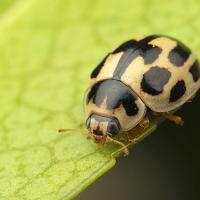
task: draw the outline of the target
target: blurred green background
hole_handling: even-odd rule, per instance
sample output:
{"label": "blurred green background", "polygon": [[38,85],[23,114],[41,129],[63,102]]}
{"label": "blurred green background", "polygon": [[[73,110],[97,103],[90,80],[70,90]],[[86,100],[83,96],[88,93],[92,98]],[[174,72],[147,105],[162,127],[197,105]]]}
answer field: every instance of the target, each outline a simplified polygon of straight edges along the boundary
{"label": "blurred green background", "polygon": [[[144,34],[163,34],[172,36],[184,42],[200,57],[200,17],[200,0],[122,0],[78,0],[0,0],[0,7],[0,107],[0,199],[19,200],[33,200],[40,199],[44,200],[69,199],[69,197],[75,196],[89,184],[114,165],[115,161],[110,158],[110,150],[88,142],[84,137],[74,133],[61,136],[57,134],[57,129],[63,127],[72,128],[84,120],[82,100],[85,89],[88,85],[90,72],[104,56],[122,42],[137,35]],[[134,148],[128,158],[119,157],[114,168],[80,194],[77,198],[85,200],[96,199],[108,199],[163,200],[174,199],[183,200],[200,199],[200,174],[199,170],[200,148],[199,118],[200,112],[199,95],[193,103],[187,104],[177,113],[185,119],[185,125],[181,128],[169,122],[163,123],[154,133]]]}

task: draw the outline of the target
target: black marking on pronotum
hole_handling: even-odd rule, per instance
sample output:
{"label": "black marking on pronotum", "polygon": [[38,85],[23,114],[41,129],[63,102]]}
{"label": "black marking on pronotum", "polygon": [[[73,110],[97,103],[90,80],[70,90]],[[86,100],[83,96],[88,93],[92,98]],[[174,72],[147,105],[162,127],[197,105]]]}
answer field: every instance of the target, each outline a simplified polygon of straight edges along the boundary
{"label": "black marking on pronotum", "polygon": [[100,84],[100,82],[98,83],[96,83],[91,89],[87,95],[86,100],[87,105],[92,98],[94,103],[94,98],[96,94]]}
{"label": "black marking on pronotum", "polygon": [[93,71],[90,76],[90,78],[96,78],[104,65],[107,59],[110,54],[111,53],[107,54],[104,58],[97,66]]}
{"label": "black marking on pronotum", "polygon": [[198,60],[197,59],[191,67],[190,67],[189,71],[191,74],[195,83],[196,82],[199,80],[200,76],[200,69]]}
{"label": "black marking on pronotum", "polygon": [[151,95],[157,95],[161,93],[162,93],[164,86],[166,85],[170,78],[171,74],[166,68],[163,68],[156,66],[154,67],[153,67],[143,75],[143,78],[141,83],[141,87],[143,91]]}
{"label": "black marking on pronotum", "polygon": [[125,109],[127,115],[129,116],[133,116],[137,114],[139,109],[138,108],[135,102],[135,98],[131,93],[127,93],[127,94],[124,99],[123,98],[122,104]]}
{"label": "black marking on pronotum", "polygon": [[116,49],[113,53],[117,53],[118,52],[123,51],[123,55],[121,57],[113,74],[113,77],[116,79],[120,79],[123,74],[129,65],[133,60],[139,56],[142,56],[145,64],[150,64],[154,62],[158,57],[162,50],[159,47],[148,44],[151,40],[155,39],[161,36],[153,35],[151,36],[149,36],[139,41],[131,40],[130,40],[126,42]]}
{"label": "black marking on pronotum", "polygon": [[125,85],[119,81],[115,80],[106,80],[99,82],[92,87],[87,97],[87,102],[88,102],[93,99],[93,103],[97,105],[96,106],[100,107],[101,104],[105,101],[107,109],[114,109],[119,108],[121,104],[123,106],[125,110],[127,115],[132,116],[136,115],[138,112],[138,108],[135,102],[138,98],[136,94],[130,89]]}
{"label": "black marking on pronotum", "polygon": [[185,93],[186,89],[185,83],[182,79],[181,81],[178,81],[172,89],[170,95],[170,102],[174,102],[181,98]]}
{"label": "black marking on pronotum", "polygon": [[177,45],[177,46],[169,52],[169,53],[168,57],[171,63],[178,67],[182,66],[184,63],[188,58],[191,53],[190,49],[180,42],[178,40]]}

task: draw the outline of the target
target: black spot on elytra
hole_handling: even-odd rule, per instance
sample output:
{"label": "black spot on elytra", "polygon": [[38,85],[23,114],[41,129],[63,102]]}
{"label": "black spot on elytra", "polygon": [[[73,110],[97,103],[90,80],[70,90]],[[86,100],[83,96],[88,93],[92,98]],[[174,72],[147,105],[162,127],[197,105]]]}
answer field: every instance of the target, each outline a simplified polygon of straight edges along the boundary
{"label": "black spot on elytra", "polygon": [[145,48],[141,48],[141,52],[140,53],[141,55],[144,59],[144,64],[150,64],[154,62],[158,57],[162,50],[161,49],[161,48],[155,46],[149,45],[145,46],[143,47]]}
{"label": "black spot on elytra", "polygon": [[110,54],[107,54],[104,58],[97,66],[93,71],[90,76],[90,78],[96,78],[104,65],[104,63],[105,63],[107,59]]}
{"label": "black spot on elytra", "polygon": [[188,58],[191,53],[190,49],[180,42],[178,40],[177,45],[177,46],[169,52],[169,53],[168,57],[171,63],[178,67],[182,66],[184,63]]}
{"label": "black spot on elytra", "polygon": [[171,91],[170,96],[170,102],[174,102],[181,98],[185,93],[186,89],[185,83],[182,79],[181,81],[178,81],[174,86]]}
{"label": "black spot on elytra", "polygon": [[166,85],[170,78],[171,74],[166,68],[163,68],[156,66],[154,67],[153,67],[143,75],[143,78],[141,83],[141,87],[143,91],[151,95],[157,95],[161,93],[162,93],[164,86]]}
{"label": "black spot on elytra", "polygon": [[139,41],[131,40],[128,41],[118,47],[113,53],[123,52],[123,54],[120,59],[116,68],[113,74],[113,77],[116,79],[120,79],[123,74],[131,62],[139,56],[143,57],[145,65],[146,64],[150,64],[154,62],[158,57],[162,50],[159,47],[148,44],[150,41],[159,37],[161,37],[156,35],[151,35]]}
{"label": "black spot on elytra", "polygon": [[119,81],[115,80],[105,80],[95,84],[91,89],[87,97],[87,104],[91,99],[95,105],[96,103],[96,106],[100,107],[104,100],[106,100],[106,105],[107,109],[115,109],[120,107],[122,104],[124,108],[127,114],[127,115],[132,116],[137,114],[138,112],[138,108],[135,102],[137,99],[137,97],[135,93],[125,85]]}
{"label": "black spot on elytra", "polygon": [[197,82],[199,80],[200,76],[200,68],[198,60],[197,59],[191,67],[189,71],[192,75],[194,82]]}

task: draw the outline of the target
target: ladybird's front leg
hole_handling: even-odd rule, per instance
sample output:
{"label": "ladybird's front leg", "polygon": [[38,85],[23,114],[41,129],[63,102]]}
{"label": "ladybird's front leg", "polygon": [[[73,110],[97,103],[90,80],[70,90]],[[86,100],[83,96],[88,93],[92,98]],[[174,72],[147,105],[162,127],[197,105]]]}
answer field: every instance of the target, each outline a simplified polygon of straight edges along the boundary
{"label": "ladybird's front leg", "polygon": [[128,141],[132,143],[132,144],[136,144],[137,140],[129,130],[127,133],[127,135]]}
{"label": "ladybird's front leg", "polygon": [[148,128],[149,126],[149,124],[150,122],[148,117],[144,117],[143,119],[139,124],[139,126],[143,128],[144,129]]}
{"label": "ladybird's front leg", "polygon": [[167,119],[171,121],[172,121],[178,125],[182,126],[184,123],[184,122],[180,116],[177,116],[170,113],[162,113],[161,115]]}
{"label": "ladybird's front leg", "polygon": [[[144,130],[149,127],[149,124],[150,122],[148,117],[144,117],[142,120],[134,129],[136,132],[140,132]],[[132,135],[131,131],[128,131],[127,134],[128,141],[132,143],[132,144],[136,144],[137,142],[137,138]]]}
{"label": "ladybird's front leg", "polygon": [[142,120],[135,128],[136,131],[139,132],[149,127],[149,124],[150,122],[148,117],[144,117]]}

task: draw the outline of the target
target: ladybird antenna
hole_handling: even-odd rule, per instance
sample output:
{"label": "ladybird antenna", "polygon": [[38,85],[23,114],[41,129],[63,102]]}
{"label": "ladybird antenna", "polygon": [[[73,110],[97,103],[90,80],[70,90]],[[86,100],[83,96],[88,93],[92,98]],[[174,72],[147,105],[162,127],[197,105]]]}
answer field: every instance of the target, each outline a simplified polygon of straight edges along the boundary
{"label": "ladybird antenna", "polygon": [[89,140],[94,138],[92,136],[88,131],[77,129],[72,129],[68,128],[70,129],[66,128],[62,128],[58,130],[59,133],[68,132],[76,132],[80,133],[85,136],[87,136],[85,137]]}
{"label": "ladybird antenna", "polygon": [[57,131],[60,133],[67,132],[76,131],[78,130],[74,129],[72,129],[62,128]]}
{"label": "ladybird antenna", "polygon": [[128,156],[129,154],[128,145],[126,145],[123,143],[119,141],[114,139],[107,135],[108,142],[109,141],[115,143],[121,146],[124,152],[125,156]]}
{"label": "ladybird antenna", "polygon": [[78,129],[64,128],[60,128],[62,129],[58,129],[59,134],[60,133],[67,132],[78,132],[82,134],[86,133],[85,132],[84,130]]}

